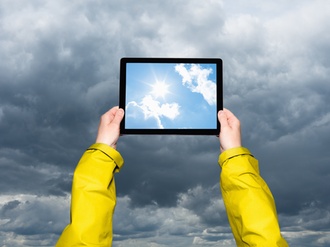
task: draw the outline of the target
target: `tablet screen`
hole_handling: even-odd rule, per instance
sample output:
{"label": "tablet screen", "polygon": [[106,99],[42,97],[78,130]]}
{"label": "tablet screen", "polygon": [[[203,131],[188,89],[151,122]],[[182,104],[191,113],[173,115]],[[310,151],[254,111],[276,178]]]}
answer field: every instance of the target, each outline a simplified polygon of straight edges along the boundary
{"label": "tablet screen", "polygon": [[217,118],[217,112],[223,107],[222,92],[222,59],[192,58],[122,58],[120,69],[120,101],[119,106],[125,110],[125,116],[121,124],[121,134],[162,134],[215,135],[219,134],[219,124]]}

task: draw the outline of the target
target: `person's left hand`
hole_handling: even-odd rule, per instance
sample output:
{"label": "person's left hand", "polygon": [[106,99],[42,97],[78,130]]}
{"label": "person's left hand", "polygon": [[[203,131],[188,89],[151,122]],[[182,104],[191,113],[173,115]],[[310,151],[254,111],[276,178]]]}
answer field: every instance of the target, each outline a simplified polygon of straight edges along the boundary
{"label": "person's left hand", "polygon": [[96,143],[103,143],[108,145],[116,149],[116,145],[120,135],[120,124],[124,116],[124,110],[117,106],[112,108],[107,112],[101,116],[98,132],[96,140]]}
{"label": "person's left hand", "polygon": [[220,144],[220,148],[221,152],[224,152],[225,150],[241,146],[241,135],[240,122],[238,118],[230,111],[228,109],[224,109],[218,112],[218,119],[220,123],[221,127],[219,135]]}

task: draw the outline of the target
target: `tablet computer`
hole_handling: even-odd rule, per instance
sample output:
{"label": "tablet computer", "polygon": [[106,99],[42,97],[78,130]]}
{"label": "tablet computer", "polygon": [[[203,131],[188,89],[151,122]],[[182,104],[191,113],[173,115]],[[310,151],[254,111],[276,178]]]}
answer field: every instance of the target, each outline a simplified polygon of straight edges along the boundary
{"label": "tablet computer", "polygon": [[125,116],[121,123],[121,134],[161,134],[184,135],[219,135],[220,126],[217,117],[217,112],[223,108],[223,85],[222,60],[218,58],[130,58],[126,57],[121,59],[120,64],[120,89],[119,106],[125,110]]}

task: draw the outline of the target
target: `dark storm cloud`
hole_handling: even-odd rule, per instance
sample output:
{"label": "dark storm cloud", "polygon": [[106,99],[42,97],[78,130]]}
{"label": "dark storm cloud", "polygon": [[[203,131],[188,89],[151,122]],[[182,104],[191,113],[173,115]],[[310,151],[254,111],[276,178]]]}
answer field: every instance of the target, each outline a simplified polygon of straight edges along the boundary
{"label": "dark storm cloud", "polygon": [[[161,207],[156,203],[141,207],[131,207],[131,200],[127,197],[119,199],[119,207],[117,207],[115,217],[115,227],[116,241],[121,240],[123,244],[130,244],[129,239],[135,239],[135,243],[139,243],[140,239],[150,239],[146,242],[155,242],[159,244],[163,243],[168,245],[172,243],[175,238],[178,246],[186,246],[192,243],[206,244],[233,243],[232,235],[227,221],[226,214],[223,203],[219,194],[218,186],[212,187],[207,187],[197,186],[178,195],[176,205],[172,207]],[[190,242],[186,242],[176,237],[185,236]],[[153,232],[158,232],[159,238],[155,239]],[[127,210],[131,213],[128,218],[126,214]],[[172,240],[164,241],[165,236]]]}
{"label": "dark storm cloud", "polygon": [[[202,222],[206,224],[207,226],[211,227],[211,226],[215,227],[220,225],[223,226],[228,223],[227,217],[224,205],[221,199],[218,185],[211,187],[204,187],[200,186],[190,189],[186,192],[179,195],[178,204],[183,207],[190,210],[200,217]],[[231,232],[228,227],[227,230],[223,230],[223,232]]]}
{"label": "dark storm cloud", "polygon": [[[318,59],[320,50],[329,50],[322,43],[330,38],[326,34],[320,43],[315,37],[323,36],[322,31],[326,27],[315,24],[324,22],[325,15],[321,14],[313,20],[304,18],[307,13],[313,14],[317,4],[309,9],[305,6],[293,14],[286,14],[281,18],[267,23],[266,28],[256,19],[243,15],[245,22],[235,19],[229,24],[238,26],[232,35],[241,34],[239,26],[249,27],[253,30],[264,30],[263,35],[257,35],[255,52],[245,53],[247,47],[235,45],[238,49],[230,63],[225,79],[230,86],[224,89],[229,97],[228,103],[242,120],[243,136],[243,143],[249,147],[260,161],[261,171],[276,196],[279,213],[298,214],[305,204],[317,200],[328,203],[327,189],[329,173],[327,167],[329,160],[325,155],[327,146],[329,142],[329,126],[328,107],[329,103],[328,70],[329,65],[326,59]],[[253,32],[247,32],[251,35],[243,36],[249,45],[249,39],[254,40]],[[283,31],[284,23],[286,23],[286,35],[280,35]],[[314,25],[319,27],[308,29]]]}
{"label": "dark storm cloud", "polygon": [[[29,194],[33,191],[39,195],[64,195],[66,193],[71,191],[71,175],[66,173],[61,172],[58,168],[48,165],[32,158],[32,159],[16,151],[8,150],[8,152],[0,151],[1,157],[0,159],[2,172],[0,174],[1,185],[0,190],[1,194],[25,193]],[[14,159],[9,157],[14,156]]]}
{"label": "dark storm cloud", "polygon": [[[218,181],[219,177],[219,167],[217,164],[219,146],[219,142],[216,137],[189,137],[185,136],[179,137],[166,137],[152,136],[139,139],[139,137],[125,136],[121,138],[122,144],[118,146],[118,150],[122,150],[122,154],[125,158],[125,166],[122,173],[118,174],[118,186],[119,190],[130,195],[132,199],[132,203],[139,205],[149,204],[154,201],[161,205],[168,206],[173,206],[176,201],[177,194],[186,190],[195,184],[203,184],[212,185]],[[126,181],[131,181],[128,185]],[[213,174],[212,178],[209,174]]]}
{"label": "dark storm cloud", "polygon": [[[15,11],[11,11],[12,5],[7,5],[3,12],[8,14],[2,16],[2,54],[8,59],[3,59],[0,64],[1,74],[0,94],[1,110],[0,130],[2,134],[0,144],[7,152],[12,154],[10,158],[11,164],[1,163],[3,174],[13,174],[3,178],[4,187],[14,181],[25,181],[15,183],[15,187],[9,190],[25,192],[29,187],[32,191],[47,190],[56,193],[62,193],[63,183],[45,174],[42,177],[39,171],[41,163],[55,164],[72,170],[83,150],[93,141],[99,115],[111,105],[117,104],[118,98],[118,78],[117,67],[107,65],[103,59],[108,59],[105,54],[112,52],[108,49],[104,52],[104,47],[107,43],[100,34],[93,34],[93,23],[89,23],[79,11],[72,15],[68,13],[59,13],[65,9],[56,4],[51,12],[47,11],[48,3],[43,6],[36,6],[26,3],[21,6],[14,7]],[[24,156],[24,160],[17,160],[16,152]],[[21,180],[23,175],[28,175],[27,179]],[[100,43],[106,43],[101,48]],[[65,192],[69,189],[65,186]]]}
{"label": "dark storm cloud", "polygon": [[[0,230],[1,230],[0,241],[6,246],[39,246],[43,245],[50,246],[56,241],[58,235],[62,230],[62,225],[60,221],[54,220],[58,218],[63,221],[68,216],[68,212],[64,213],[64,209],[68,210],[67,206],[62,202],[58,203],[57,198],[48,196],[46,197],[39,197],[28,195],[16,195],[15,197],[11,196],[1,198],[2,203],[6,201],[2,206],[0,210],[1,221]],[[56,208],[54,208],[54,204],[56,204]]]}

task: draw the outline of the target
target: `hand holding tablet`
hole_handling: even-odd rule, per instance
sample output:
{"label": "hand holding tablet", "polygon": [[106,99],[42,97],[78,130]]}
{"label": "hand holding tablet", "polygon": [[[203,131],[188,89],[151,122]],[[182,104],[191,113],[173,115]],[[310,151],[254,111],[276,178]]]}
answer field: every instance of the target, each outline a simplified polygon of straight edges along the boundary
{"label": "hand holding tablet", "polygon": [[120,98],[119,107],[125,109],[125,115],[121,125],[121,134],[170,134],[193,135],[219,135],[220,126],[217,117],[217,112],[223,108],[222,89],[222,60],[214,58],[122,58],[120,65]]}

